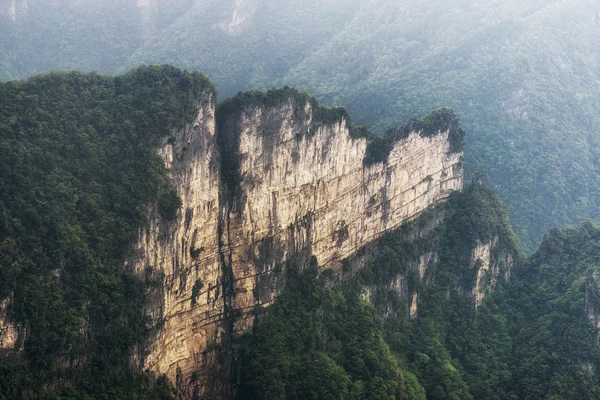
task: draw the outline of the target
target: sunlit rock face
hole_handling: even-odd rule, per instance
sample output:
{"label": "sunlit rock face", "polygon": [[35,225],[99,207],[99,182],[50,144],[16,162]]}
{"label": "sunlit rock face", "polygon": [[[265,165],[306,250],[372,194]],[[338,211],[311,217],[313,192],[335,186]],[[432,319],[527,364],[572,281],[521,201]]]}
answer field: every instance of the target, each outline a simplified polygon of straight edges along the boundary
{"label": "sunlit rock face", "polygon": [[[270,304],[278,291],[277,264],[294,254],[303,253],[315,256],[319,264],[326,268],[336,268],[341,260],[347,258],[363,246],[405,222],[462,187],[462,171],[459,154],[450,151],[447,131],[431,137],[423,137],[417,131],[396,143],[386,163],[364,166],[367,139],[353,139],[344,119],[334,124],[320,125],[313,124],[310,104],[298,112],[290,102],[270,109],[258,107],[224,118],[220,125],[227,133],[229,149],[224,149],[238,160],[240,181],[228,210],[229,223],[224,243],[228,244],[233,278],[234,308],[247,311],[258,305]],[[252,323],[242,317],[236,323],[242,329],[248,329]]]}
{"label": "sunlit rock face", "polygon": [[[158,151],[170,171],[170,177],[183,203],[176,221],[163,221],[154,209],[147,225],[141,228],[134,256],[129,262],[137,272],[156,284],[150,295],[148,312],[157,328],[150,344],[133,358],[139,367],[167,375],[176,386],[182,398],[193,398],[205,394],[215,398],[231,398],[229,373],[235,354],[231,338],[246,332],[252,327],[255,308],[270,305],[284,286],[284,262],[294,255],[307,262],[313,257],[324,268],[338,268],[341,262],[362,247],[444,199],[463,186],[462,154],[451,151],[448,131],[428,136],[415,132],[396,142],[385,162],[366,165],[367,139],[353,136],[344,117],[325,123],[313,119],[312,102],[282,101],[272,105],[252,105],[216,112],[213,95],[207,93],[194,123],[175,133]],[[416,298],[411,313],[416,314]]]}
{"label": "sunlit rock face", "polygon": [[9,316],[8,310],[11,304],[11,296],[0,303],[0,355],[5,355],[11,353],[17,353],[22,351],[27,332],[26,328],[20,324],[14,322]]}
{"label": "sunlit rock face", "polygon": [[600,336],[600,304],[597,302],[600,297],[597,272],[593,271],[589,271],[587,275],[585,281],[585,298],[584,296],[585,301],[584,305],[585,309],[585,313],[587,317],[593,324],[596,327],[598,336]]}
{"label": "sunlit rock face", "polygon": [[218,230],[219,220],[219,157],[215,133],[215,100],[212,93],[207,91],[194,122],[167,139],[158,152],[170,170],[170,178],[183,203],[176,221],[163,221],[156,209],[152,209],[147,225],[141,228],[131,264],[138,274],[152,282],[156,282],[155,289],[151,291],[148,312],[157,328],[154,336],[144,351],[137,355],[140,366],[168,376],[188,398],[194,389],[189,383],[193,374],[206,364],[203,353],[209,343],[219,341],[219,331],[224,305],[222,295],[221,270],[219,262]]}

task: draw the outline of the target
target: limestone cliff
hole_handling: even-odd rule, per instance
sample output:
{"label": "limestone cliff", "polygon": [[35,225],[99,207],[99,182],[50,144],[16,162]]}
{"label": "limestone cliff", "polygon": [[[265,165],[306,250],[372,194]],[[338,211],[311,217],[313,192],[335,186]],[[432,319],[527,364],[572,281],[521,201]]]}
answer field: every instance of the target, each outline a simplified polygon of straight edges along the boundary
{"label": "limestone cliff", "polygon": [[473,251],[471,268],[475,269],[476,277],[474,284],[471,290],[471,296],[476,307],[480,306],[486,294],[495,288],[499,279],[509,279],[513,264],[513,259],[514,255],[508,251],[501,251],[497,249],[499,240],[499,237],[495,237],[487,243],[480,243]]}
{"label": "limestone cliff", "polygon": [[362,297],[370,302],[383,319],[414,319],[419,317],[422,298],[432,304],[432,296],[458,295],[465,298],[464,304],[471,304],[474,310],[481,305],[485,297],[496,289],[500,284],[510,280],[513,269],[522,256],[502,205],[493,191],[479,183],[474,183],[461,192],[452,194],[448,201],[431,207],[416,218],[362,248],[354,255],[344,261],[341,274],[343,279],[358,282],[362,287]]}
{"label": "limestone cliff", "polygon": [[194,123],[175,133],[158,151],[170,171],[170,177],[183,203],[176,221],[164,221],[153,206],[148,224],[141,229],[130,264],[139,274],[156,283],[147,310],[158,328],[149,345],[133,358],[140,366],[168,376],[176,385],[181,396],[190,399],[202,393],[229,397],[227,366],[231,361],[231,338],[249,330],[253,326],[253,309],[271,304],[283,286],[282,263],[294,254],[308,260],[313,256],[323,268],[338,268],[340,260],[347,258],[363,246],[418,215],[430,206],[444,200],[451,192],[463,188],[461,153],[451,147],[451,127],[447,124],[429,135],[420,130],[409,130],[395,139],[382,162],[366,162],[370,137],[351,126],[344,112],[338,109],[326,109],[307,96],[286,89],[268,94],[245,94],[231,100],[216,110],[214,97],[207,92]]}
{"label": "limestone cliff", "polygon": [[589,271],[586,277],[584,285],[584,302],[585,313],[587,317],[593,324],[597,330],[598,335],[600,336],[600,294],[598,286],[598,276],[596,271]]}
{"label": "limestone cliff", "polygon": [[182,205],[177,220],[173,222],[163,220],[156,206],[151,208],[149,222],[140,231],[131,264],[137,273],[157,283],[155,289],[151,291],[148,312],[158,329],[149,346],[141,352],[137,360],[143,367],[168,376],[182,391],[184,380],[189,381],[200,365],[205,365],[202,354],[208,343],[218,341],[219,323],[223,316],[222,275],[219,259],[219,192],[220,188],[219,155],[216,143],[215,102],[212,92],[207,91],[194,122],[167,139],[158,152],[170,170],[170,179],[181,199]]}

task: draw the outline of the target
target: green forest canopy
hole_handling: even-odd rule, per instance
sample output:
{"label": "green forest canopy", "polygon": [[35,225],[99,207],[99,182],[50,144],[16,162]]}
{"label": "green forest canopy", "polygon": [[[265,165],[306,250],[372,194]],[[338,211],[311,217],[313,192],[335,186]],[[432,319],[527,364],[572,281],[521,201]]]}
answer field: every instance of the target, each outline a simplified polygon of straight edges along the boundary
{"label": "green forest canopy", "polygon": [[[172,195],[163,161],[154,153],[158,141],[193,118],[198,103],[206,91],[215,91],[211,83],[201,74],[184,72],[170,66],[144,67],[118,77],[79,73],[55,73],[0,85],[0,266],[0,299],[11,297],[10,317],[29,328],[24,350],[27,363],[3,361],[0,365],[0,399],[14,399],[26,387],[33,391],[66,378],[78,387],[62,387],[65,398],[84,398],[97,395],[108,396],[94,398],[170,398],[170,387],[163,377],[158,381],[148,375],[132,375],[127,367],[132,347],[143,339],[152,329],[143,312],[147,284],[124,270],[122,264],[128,249],[146,215],[148,204]],[[84,372],[56,366],[62,361],[71,366],[79,364],[86,359]]]}

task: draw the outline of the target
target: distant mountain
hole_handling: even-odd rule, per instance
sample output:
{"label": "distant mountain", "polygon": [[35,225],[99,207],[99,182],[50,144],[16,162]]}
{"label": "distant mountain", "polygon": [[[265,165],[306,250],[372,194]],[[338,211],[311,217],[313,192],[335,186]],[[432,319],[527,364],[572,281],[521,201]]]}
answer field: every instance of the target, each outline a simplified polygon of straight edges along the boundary
{"label": "distant mountain", "polygon": [[285,79],[291,84],[307,88],[325,102],[346,105],[359,120],[374,125],[382,131],[399,119],[415,116],[422,111],[444,105],[454,108],[461,117],[470,139],[465,154],[467,173],[482,173],[508,203],[517,233],[528,249],[550,226],[577,223],[586,217],[599,218],[600,104],[600,4],[595,1],[538,1],[528,2],[506,1],[463,1],[451,7],[445,2],[415,2],[411,5],[376,2],[362,10],[346,29],[291,71]]}
{"label": "distant mountain", "polygon": [[600,114],[600,4],[595,0],[534,0],[526,2],[513,0],[409,1],[373,0],[289,0],[148,0],[126,1],[42,0],[34,2],[21,0],[1,0],[0,5],[0,79],[7,80],[53,69],[83,69],[112,73],[121,72],[141,64],[170,63],[183,68],[201,70],[212,77],[221,95],[231,95],[240,90],[287,85],[309,90],[325,103],[347,107],[358,123],[368,123],[381,133],[397,122],[424,114],[442,105],[456,109],[470,137],[464,158],[467,174],[479,173],[507,201],[517,234],[527,249],[533,249],[543,233],[552,226],[577,223],[586,218],[600,219],[599,144]]}

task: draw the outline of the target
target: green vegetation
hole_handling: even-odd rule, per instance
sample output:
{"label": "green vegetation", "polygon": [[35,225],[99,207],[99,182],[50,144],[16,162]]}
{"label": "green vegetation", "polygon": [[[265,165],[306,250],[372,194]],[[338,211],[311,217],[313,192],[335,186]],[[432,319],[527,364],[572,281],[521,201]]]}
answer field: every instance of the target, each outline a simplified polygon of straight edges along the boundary
{"label": "green vegetation", "polygon": [[[522,257],[504,205],[492,190],[476,183],[360,252],[343,264],[343,284],[333,287],[333,273],[318,275],[316,264],[302,269],[292,261],[276,270],[287,273],[287,289],[267,312],[256,309],[257,324],[253,332],[239,339],[239,399],[498,399],[593,399],[600,396],[600,350],[595,322],[600,321],[600,288],[596,279],[600,269],[600,228],[589,222],[577,228],[552,230],[529,260]],[[204,76],[163,66],[141,68],[119,77],[77,73],[53,73],[24,81],[0,84],[0,166],[4,173],[0,179],[0,298],[11,298],[9,314],[29,330],[23,357],[5,357],[0,368],[0,400],[24,397],[32,399],[171,399],[174,393],[166,379],[128,370],[130,353],[154,329],[143,313],[146,294],[160,284],[148,266],[145,282],[122,268],[122,262],[151,202],[166,221],[175,219],[182,202],[166,180],[166,170],[152,148],[172,136],[172,130],[192,120],[194,110],[203,93],[215,90]],[[279,91],[241,95],[222,103],[218,113],[236,113],[242,105],[273,106],[289,100],[311,103],[318,112],[317,123],[336,121],[345,116],[344,110],[322,108],[305,94],[286,88]],[[493,258],[498,261],[498,284],[476,310],[470,294],[476,282],[473,247],[494,241]],[[386,139],[391,143],[414,129],[427,136],[448,128],[458,144],[464,135],[452,110],[442,109],[390,132]],[[418,293],[418,318],[409,319],[409,293]],[[423,254],[436,254],[434,263],[421,274],[418,267]],[[196,279],[190,300],[193,307],[205,284]],[[376,140],[364,127],[352,126],[353,136]],[[516,261],[510,282],[505,280],[507,254]],[[189,247],[191,258],[199,258],[203,248]]]}
{"label": "green vegetation", "polygon": [[[465,131],[461,128],[458,116],[450,108],[440,108],[420,118],[414,119],[404,126],[395,126],[382,136],[372,134],[366,126],[357,126],[353,124],[350,117],[344,108],[324,106],[306,92],[301,92],[286,86],[281,89],[274,89],[264,92],[256,91],[242,92],[221,102],[217,110],[217,118],[221,130],[226,130],[225,125],[231,123],[231,119],[239,117],[239,113],[246,112],[255,108],[269,109],[278,107],[284,104],[291,104],[294,110],[294,119],[302,119],[306,104],[310,104],[312,111],[312,128],[303,134],[309,135],[315,132],[318,126],[322,124],[335,124],[344,119],[348,124],[351,136],[356,139],[361,138],[366,138],[368,143],[364,162],[366,166],[386,161],[395,143],[408,137],[411,132],[417,132],[426,137],[434,135],[441,131],[449,131],[450,149],[454,152],[462,152],[464,148]],[[223,176],[235,187],[239,179],[235,160],[228,159],[223,161]],[[263,130],[264,136],[269,133]],[[230,145],[222,142],[222,146]],[[303,136],[299,133],[298,140]]]}
{"label": "green vegetation", "polygon": [[[340,288],[329,287],[330,274],[317,275],[313,268],[299,273],[293,268],[285,291],[265,317],[259,315],[260,324],[242,340],[241,389],[239,398],[261,399],[286,398],[364,398],[429,399],[492,399],[497,400],[596,399],[600,394],[600,379],[596,372],[600,364],[600,345],[594,324],[600,320],[600,289],[597,276],[600,271],[600,228],[589,221],[579,227],[552,231],[545,237],[540,249],[527,260],[522,259],[503,206],[491,190],[477,184],[469,187],[464,194],[454,194],[448,204],[429,211],[417,220],[384,237],[358,254],[357,262],[346,260],[343,270],[348,277]],[[469,295],[473,284],[472,249],[475,244],[488,242],[498,237],[495,255],[514,254],[516,264],[510,282],[502,279],[507,266],[502,264],[497,287],[476,310]],[[389,286],[399,275],[408,285],[408,291],[419,293],[418,319],[408,320],[406,298]],[[427,270],[423,283],[415,270],[420,254],[436,251],[440,259]],[[352,392],[372,387],[369,382],[378,382],[383,391]],[[369,303],[361,298],[365,287],[370,289]],[[390,381],[390,370],[396,371],[395,378]]]}
{"label": "green vegetation", "polygon": [[287,289],[270,311],[268,317],[260,326],[255,334],[247,336],[243,345],[241,367],[242,379],[238,399],[374,399],[414,399],[425,400],[424,392],[414,376],[403,368],[393,356],[383,338],[383,324],[368,304],[360,299],[358,293],[348,293],[326,286],[323,280],[315,278],[317,270],[313,267],[300,273],[294,265],[288,265]]}
{"label": "green vegetation", "polygon": [[159,207],[167,219],[172,218],[179,201],[166,180],[166,170],[153,149],[163,137],[192,118],[197,104],[205,90],[214,90],[209,81],[200,73],[186,73],[171,67],[142,67],[119,77],[77,73],[54,73],[19,82],[0,84],[0,277],[0,299],[11,298],[9,315],[28,328],[24,362],[3,362],[0,368],[0,397],[15,398],[26,388],[34,395],[49,383],[64,382],[66,386],[56,385],[56,393],[41,398],[61,399],[66,398],[170,398],[170,390],[164,379],[156,382],[148,376],[132,376],[127,372],[128,358],[133,346],[141,342],[151,328],[143,313],[146,290],[144,282],[123,269],[122,264],[128,249],[145,217],[147,205],[157,200],[159,193],[167,193],[160,198]]}
{"label": "green vegetation", "polygon": [[274,108],[289,102],[293,106],[295,113],[302,113],[306,104],[310,104],[312,109],[313,125],[328,124],[333,124],[344,119],[351,121],[344,108],[332,108],[321,105],[317,100],[306,92],[301,92],[287,86],[281,89],[273,89],[266,92],[255,91],[241,92],[236,95],[225,100],[219,104],[218,110],[219,120],[230,118],[243,111],[258,107],[270,108]]}
{"label": "green vegetation", "polygon": [[425,116],[411,121],[404,130],[411,131],[420,131],[425,136],[432,136],[436,134],[440,131],[448,131],[449,133],[450,147],[452,152],[460,152],[464,151],[465,137],[465,133],[460,125],[458,116],[454,112],[452,109],[445,107],[436,110]]}
{"label": "green vegetation", "polygon": [[0,80],[5,81],[59,69],[64,70],[99,71],[106,73],[122,73],[126,71],[125,64],[136,49],[187,11],[193,4],[193,0],[183,0],[153,3],[149,8],[138,7],[135,2],[123,2],[119,0],[105,0],[101,2],[84,2],[76,0],[64,0],[59,2],[43,0],[30,3],[22,0],[15,0],[15,21],[10,15],[11,2],[3,2],[0,6]]}
{"label": "green vegetation", "polygon": [[[457,111],[471,137],[465,148],[465,168],[469,175],[482,174],[506,202],[524,250],[533,251],[545,231],[589,218],[600,220],[600,150],[599,19],[596,5],[584,0],[484,1],[375,1],[259,0],[239,9],[240,25],[232,24],[234,2],[157,1],[146,7],[114,0],[94,2],[66,1],[32,1],[24,11],[18,3],[15,21],[0,9],[0,81],[60,68],[115,72],[144,63],[166,62],[210,73],[226,96],[245,89],[263,89],[288,84],[310,91],[327,104],[344,105],[358,121],[388,135],[374,136],[363,127],[352,126],[353,135],[370,140],[367,164],[386,160],[394,140],[404,136],[407,128],[393,125],[446,105]],[[335,289],[307,274],[292,273],[288,289],[265,320],[243,344],[242,389],[247,396],[324,398],[379,393],[407,398],[464,399],[599,399],[597,331],[587,318],[599,310],[597,282],[599,234],[594,223],[548,233],[538,251],[514,268],[511,283],[502,282],[476,311],[463,293],[471,289],[475,278],[468,258],[473,244],[499,236],[497,251],[518,252],[502,205],[489,190],[477,186],[451,198],[448,208],[437,210],[378,242],[362,272],[352,271],[351,260],[345,266],[354,276],[345,288]],[[0,399],[12,399],[28,387],[32,398],[169,398],[170,389],[164,380],[125,372],[127,353],[151,330],[141,311],[146,291],[158,281],[142,281],[121,270],[123,253],[143,218],[147,204],[157,200],[164,219],[175,219],[180,202],[167,185],[164,169],[150,148],[190,116],[198,93],[212,86],[199,74],[182,73],[167,67],[144,68],[117,78],[94,74],[56,73],[0,86],[0,298],[13,297],[11,315],[30,329],[23,362],[9,361],[0,365]],[[267,105],[281,96],[314,101],[306,95],[287,88],[267,95],[256,93],[237,96],[219,106],[220,113],[247,104]],[[401,273],[408,289],[419,292],[419,319],[406,320],[407,301],[389,288],[389,281]],[[414,269],[414,256],[437,249],[439,258],[424,284]],[[439,126],[458,127],[444,110],[435,117],[412,121],[426,133]],[[334,121],[346,115],[342,108],[316,108],[316,121]],[[370,306],[358,296],[357,284],[378,286]],[[234,164],[224,160],[223,176],[234,184],[239,178]],[[447,213],[447,221],[430,232],[427,228],[439,213]],[[462,148],[463,131],[453,130],[452,148]],[[45,394],[37,389],[58,382],[55,392]],[[201,249],[190,248],[190,256],[199,257]],[[193,289],[193,302],[201,289],[201,283]],[[311,338],[304,321],[317,332]],[[374,367],[370,375],[361,366]]]}
{"label": "green vegetation", "polygon": [[202,281],[203,280],[197,279],[194,284],[194,285],[192,289],[192,305],[195,305],[197,301],[198,295],[199,297],[200,292],[204,286],[204,285]]}
{"label": "green vegetation", "polygon": [[[259,1],[255,7],[247,10],[248,22],[231,31],[212,28],[217,20],[227,24],[232,11],[230,4],[204,6],[193,10],[164,31],[160,40],[142,45],[129,62],[170,62],[209,73],[224,94],[230,94],[242,89],[263,89],[286,84],[307,90],[325,103],[344,106],[358,123],[370,125],[377,134],[385,132],[397,123],[423,115],[438,107],[449,106],[459,114],[470,139],[465,149],[465,169],[469,177],[479,172],[507,203],[517,233],[526,251],[533,251],[544,233],[552,227],[579,223],[586,218],[600,220],[599,167],[598,163],[600,91],[597,63],[600,46],[595,6],[583,0],[567,3],[553,0],[526,2],[511,0],[500,3],[493,0],[448,3],[440,0],[412,1],[402,2],[378,1],[367,4],[347,1],[289,3],[276,5],[271,1]],[[390,142],[385,139],[376,139],[370,163],[384,160]],[[198,28],[198,21],[206,21],[206,29]],[[307,27],[293,30],[291,26]]]}
{"label": "green vegetation", "polygon": [[553,227],[577,224],[589,217],[600,222],[599,164],[600,132],[600,93],[598,59],[600,40],[596,4],[581,0],[566,3],[554,0],[525,2],[514,0],[499,2],[494,0],[449,2],[439,0],[421,1],[412,0],[403,2],[379,1],[363,6],[335,37],[305,58],[288,72],[282,82],[308,91],[327,104],[344,106],[357,122],[369,124],[376,133],[383,133],[396,123],[408,120],[443,106],[451,107],[461,118],[461,124],[470,135],[465,150],[465,168],[467,179],[479,172],[490,186],[495,187],[508,206],[511,218],[524,249],[530,252],[536,248],[544,233]]}
{"label": "green vegetation", "polygon": [[181,208],[182,204],[181,198],[180,198],[175,190],[169,190],[163,194],[159,197],[158,206],[158,210],[159,214],[164,220],[168,221],[172,221],[176,219],[178,210]]}
{"label": "green vegetation", "polygon": [[199,248],[191,247],[190,250],[190,255],[193,259],[197,259],[201,254],[204,250],[205,249],[201,247]]}
{"label": "green vegetation", "polygon": [[[468,299],[454,290],[447,296],[448,288],[463,284],[463,276],[469,276],[470,263],[469,258],[474,241],[488,241],[499,235],[506,235],[504,250],[518,252],[504,209],[492,191],[480,185],[473,185],[463,194],[455,194],[448,204],[431,210],[416,220],[387,235],[357,255],[361,261],[345,260],[344,271],[354,277],[344,282],[341,289],[327,286],[328,273],[316,278],[316,270],[309,269],[300,274],[292,267],[286,288],[268,314],[252,334],[246,336],[242,342],[241,385],[239,398],[258,399],[292,398],[384,399],[473,399],[468,383],[452,354],[444,333],[451,329],[461,330],[475,320],[473,306]],[[388,289],[397,276],[404,276],[410,292],[416,291],[425,298],[419,319],[412,321],[406,318],[407,308],[399,292]],[[421,254],[438,250],[441,260],[435,267],[435,281],[425,286],[412,266]],[[362,299],[363,288],[371,288],[370,303]],[[441,224],[436,223],[445,216],[448,220]],[[377,315],[387,315],[385,322]],[[467,337],[468,331],[463,331],[461,338]]]}
{"label": "green vegetation", "polygon": [[597,250],[600,243],[600,228],[588,222],[577,228],[555,229],[546,235],[539,250],[531,258],[525,268],[519,271],[519,284],[509,288],[503,296],[497,296],[491,306],[500,307],[508,306],[505,312],[508,321],[509,334],[513,337],[514,359],[510,361],[514,367],[513,382],[514,390],[520,398],[543,399],[592,399],[600,396],[600,380],[596,372],[600,362],[600,349],[598,345],[598,331],[594,326],[595,322],[588,319],[588,311],[598,316],[598,283],[596,279],[600,258]]}

